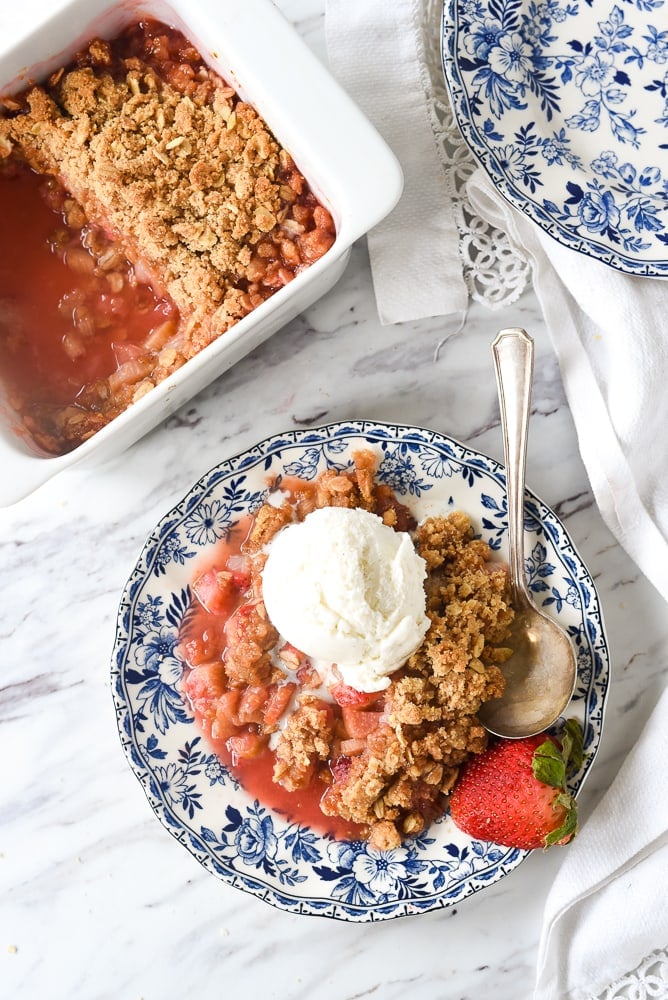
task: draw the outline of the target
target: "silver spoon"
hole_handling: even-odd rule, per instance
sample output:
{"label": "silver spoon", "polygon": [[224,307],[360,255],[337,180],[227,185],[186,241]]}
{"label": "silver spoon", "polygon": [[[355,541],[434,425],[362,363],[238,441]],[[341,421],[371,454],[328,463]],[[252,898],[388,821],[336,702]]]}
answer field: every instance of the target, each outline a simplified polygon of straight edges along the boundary
{"label": "silver spoon", "polygon": [[533,369],[533,341],[522,328],[501,330],[492,345],[499,395],[505,458],[509,540],[509,572],[512,600],[515,616],[508,644],[514,653],[501,668],[506,682],[504,695],[483,704],[477,716],[489,732],[505,738],[522,738],[542,732],[557,720],[571,699],[576,681],[576,661],[574,649],[568,636],[561,626],[538,609],[533,602],[526,581],[524,557],[524,502],[526,455]]}

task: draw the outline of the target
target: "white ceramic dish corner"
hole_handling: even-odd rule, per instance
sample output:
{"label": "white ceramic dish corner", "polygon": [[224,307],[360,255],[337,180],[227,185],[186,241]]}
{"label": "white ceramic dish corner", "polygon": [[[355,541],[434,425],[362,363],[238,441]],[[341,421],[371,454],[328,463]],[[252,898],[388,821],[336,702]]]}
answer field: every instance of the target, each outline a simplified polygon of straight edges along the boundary
{"label": "white ceramic dish corner", "polygon": [[0,57],[0,94],[15,93],[33,81],[42,79],[69,59],[85,42],[96,35],[109,38],[142,16],[152,17],[177,27],[199,48],[209,64],[255,107],[280,141],[291,153],[310,184],[335,217],[337,232],[335,243],[326,254],[230,330],[81,446],[61,458],[36,455],[13,429],[11,415],[0,412],[0,506],[13,505],[62,470],[76,463],[105,461],[123,451],[331,288],[344,271],[353,243],[392,210],[401,193],[403,181],[400,165],[388,146],[270,0],[103,0],[72,0]]}

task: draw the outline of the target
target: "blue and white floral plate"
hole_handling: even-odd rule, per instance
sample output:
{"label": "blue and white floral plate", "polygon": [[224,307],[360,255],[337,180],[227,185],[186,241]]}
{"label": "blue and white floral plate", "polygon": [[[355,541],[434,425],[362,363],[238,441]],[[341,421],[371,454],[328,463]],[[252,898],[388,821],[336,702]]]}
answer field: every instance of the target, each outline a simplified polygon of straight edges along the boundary
{"label": "blue and white floral plate", "polygon": [[668,277],[668,0],[445,0],[442,45],[444,70],[457,122],[468,144],[502,195],[562,244],[629,274]]}
{"label": "blue and white floral plate", "polygon": [[[328,467],[346,468],[355,449],[372,448],[378,455],[378,479],[392,487],[418,518],[459,509],[469,513],[479,534],[503,557],[507,528],[504,479],[498,463],[436,433],[411,427],[352,421],[270,438],[212,469],[158,524],[147,540],[121,599],[112,664],[112,688],[122,746],[155,814],[170,833],[212,874],[285,910],[353,921],[371,921],[424,912],[456,903],[507,875],[526,857],[526,852],[491,845],[463,835],[447,816],[401,848],[383,854],[359,842],[337,842],[284,819],[252,799],[218,761],[205,742],[178,690],[185,666],[176,653],[178,629],[193,599],[189,587],[194,562],[228,532],[238,518],[256,510],[267,494],[267,479],[283,473],[311,480]],[[578,684],[569,712],[583,721],[588,755],[572,786],[577,792],[591,765],[600,740],[609,671],[608,653],[598,598],[592,581],[557,516],[529,493],[525,509],[528,579],[536,600],[567,627],[578,650]]]}

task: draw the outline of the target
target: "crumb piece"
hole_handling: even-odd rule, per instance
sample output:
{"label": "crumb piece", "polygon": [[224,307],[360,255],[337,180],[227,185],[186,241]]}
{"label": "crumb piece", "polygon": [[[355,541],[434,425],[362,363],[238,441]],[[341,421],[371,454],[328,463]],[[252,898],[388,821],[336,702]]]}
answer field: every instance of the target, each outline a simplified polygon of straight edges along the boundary
{"label": "crumb piece", "polygon": [[278,640],[278,632],[268,620],[263,603],[259,602],[243,604],[228,620],[226,630],[228,642],[227,653],[223,664],[230,686],[260,685],[271,681],[274,670],[269,652]]}
{"label": "crumb piece", "polygon": [[273,773],[274,781],[291,791],[304,787],[310,781],[317,763],[326,761],[330,755],[332,738],[331,709],[318,699],[312,696],[303,696],[300,705],[289,717],[276,746],[276,759]]}
{"label": "crumb piece", "polygon": [[250,533],[244,549],[251,554],[259,553],[278,531],[293,520],[293,509],[287,502],[278,507],[265,503],[256,513]]}
{"label": "crumb piece", "polygon": [[373,848],[379,851],[389,851],[401,846],[401,838],[395,824],[389,821],[381,820],[374,824],[371,828],[369,836],[369,845]]}

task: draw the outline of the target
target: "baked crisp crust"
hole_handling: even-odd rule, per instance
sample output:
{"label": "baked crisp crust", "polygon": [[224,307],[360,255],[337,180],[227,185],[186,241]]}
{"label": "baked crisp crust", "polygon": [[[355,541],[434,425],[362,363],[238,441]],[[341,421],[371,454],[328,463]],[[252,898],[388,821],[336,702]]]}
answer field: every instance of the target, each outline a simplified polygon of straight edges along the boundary
{"label": "baked crisp crust", "polygon": [[[204,63],[200,54],[177,32],[153,21],[134,25],[112,43],[97,39],[45,82],[0,103],[0,180],[19,164],[49,177],[62,188],[61,206],[69,234],[81,233],[82,247],[64,257],[78,260],[83,274],[104,275],[109,246],[128,261],[132,275],[109,275],[110,292],[122,296],[125,279],[148,286],[178,314],[174,333],[157,344],[150,336],[129,365],[83,386],[74,406],[48,415],[43,405],[37,415],[24,421],[38,443],[49,452],[70,450],[161,382],[326,253],[336,239],[333,219],[311,190],[286,149],[281,146],[258,113]],[[75,362],[94,344],[91,328],[84,340],[75,336],[65,348]],[[102,242],[90,234],[91,227],[103,234]],[[81,274],[76,274],[74,288],[81,290]]]}
{"label": "baked crisp crust", "polygon": [[150,269],[152,282],[169,294],[184,317],[192,319],[192,332],[183,352],[188,358],[254,308],[242,284],[253,281],[257,267],[252,250],[285,220],[296,193],[282,178],[293,166],[254,109],[221,83],[209,103],[199,103],[160,79],[150,67],[132,58],[123,79],[116,79],[100,65],[66,71],[49,93],[39,86],[27,92],[27,113],[0,121],[0,148],[13,149],[36,171],[57,175],[87,213],[87,217],[111,229],[127,255]]}

